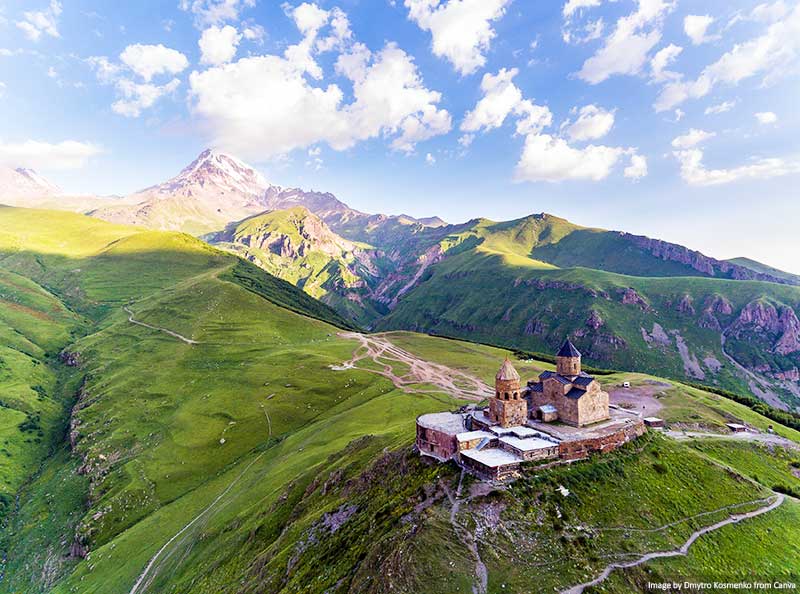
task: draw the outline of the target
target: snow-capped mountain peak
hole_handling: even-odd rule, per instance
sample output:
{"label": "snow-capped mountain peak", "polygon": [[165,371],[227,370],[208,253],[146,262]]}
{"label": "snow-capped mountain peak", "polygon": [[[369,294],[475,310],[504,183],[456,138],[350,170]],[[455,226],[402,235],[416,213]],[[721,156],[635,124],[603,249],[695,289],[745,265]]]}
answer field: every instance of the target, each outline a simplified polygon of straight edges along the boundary
{"label": "snow-capped mountain peak", "polygon": [[0,198],[7,199],[16,199],[48,197],[62,194],[62,190],[57,186],[40,175],[32,169],[20,167],[14,168],[0,166]]}

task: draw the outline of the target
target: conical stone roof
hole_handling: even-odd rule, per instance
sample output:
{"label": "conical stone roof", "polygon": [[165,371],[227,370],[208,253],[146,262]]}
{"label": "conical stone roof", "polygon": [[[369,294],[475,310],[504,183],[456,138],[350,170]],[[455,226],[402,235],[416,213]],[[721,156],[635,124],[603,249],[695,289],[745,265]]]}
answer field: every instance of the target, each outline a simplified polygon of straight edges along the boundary
{"label": "conical stone roof", "polygon": [[513,380],[520,381],[520,376],[510,361],[506,358],[498,371],[496,375],[496,380]]}
{"label": "conical stone roof", "polygon": [[558,357],[568,357],[572,358],[581,357],[581,353],[577,349],[571,342],[568,338],[557,354]]}

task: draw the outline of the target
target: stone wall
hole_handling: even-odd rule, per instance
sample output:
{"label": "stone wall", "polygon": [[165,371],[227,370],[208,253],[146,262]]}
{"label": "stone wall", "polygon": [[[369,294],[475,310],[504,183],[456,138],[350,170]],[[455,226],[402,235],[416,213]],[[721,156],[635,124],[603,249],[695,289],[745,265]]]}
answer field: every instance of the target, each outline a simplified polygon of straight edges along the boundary
{"label": "stone wall", "polygon": [[467,468],[482,478],[490,480],[501,481],[505,479],[518,476],[520,471],[520,463],[507,464],[493,468],[485,465],[473,459],[461,456],[460,459],[462,464]]}
{"label": "stone wall", "polygon": [[523,451],[507,443],[499,442],[501,448],[522,458],[523,460],[528,461],[539,460],[559,457],[559,444],[553,443],[552,447],[536,449],[537,450]]}
{"label": "stone wall", "polygon": [[416,443],[420,452],[424,454],[428,454],[443,460],[449,459],[455,456],[458,451],[458,444],[455,436],[442,431],[423,427],[417,424],[417,436]]}
{"label": "stone wall", "polygon": [[609,419],[609,397],[608,393],[596,389],[577,400],[579,413],[578,417],[580,426],[586,425]]}
{"label": "stone wall", "polygon": [[490,398],[489,417],[492,422],[498,423],[503,427],[507,427],[523,425],[527,422],[528,414],[528,405],[527,401],[522,399],[516,400],[503,400],[496,398]]}
{"label": "stone wall", "polygon": [[578,460],[586,458],[592,453],[613,451],[628,442],[644,434],[646,430],[646,428],[642,420],[637,421],[622,428],[617,432],[598,438],[570,441],[564,441],[559,444],[559,457],[563,460],[567,461]]}

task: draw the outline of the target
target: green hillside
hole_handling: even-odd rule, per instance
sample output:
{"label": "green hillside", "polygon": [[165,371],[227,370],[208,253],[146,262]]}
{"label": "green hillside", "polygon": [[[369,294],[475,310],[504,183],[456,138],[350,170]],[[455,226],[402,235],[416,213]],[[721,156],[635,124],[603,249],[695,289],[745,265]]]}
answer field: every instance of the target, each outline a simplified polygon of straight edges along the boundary
{"label": "green hillside", "polygon": [[[679,545],[695,530],[726,517],[731,510],[750,511],[762,507],[775,486],[800,492],[798,451],[778,446],[754,450],[742,443],[677,441],[653,433],[611,455],[551,470],[531,468],[508,489],[486,489],[450,465],[425,464],[411,449],[416,415],[455,408],[465,402],[428,379],[399,386],[380,372],[412,377],[412,367],[386,354],[347,365],[360,343],[340,334],[346,323],[326,306],[254,266],[185,235],[118,227],[76,215],[0,208],[1,319],[14,339],[3,359],[28,351],[31,357],[9,365],[19,382],[32,378],[26,365],[45,368],[35,387],[20,386],[10,416],[38,403],[41,444],[6,423],[14,460],[2,533],[3,564],[0,592],[104,593],[204,592],[470,592],[482,582],[478,562],[487,569],[487,592],[561,589],[593,577],[613,558]],[[658,395],[669,426],[719,430],[724,422],[745,421],[765,431],[773,421],[723,397],[671,382]],[[505,349],[400,332],[384,338],[420,361],[432,361],[489,382]],[[753,564],[760,559],[771,578],[792,570],[799,535],[785,529],[780,543],[752,547]],[[788,503],[754,521],[746,537],[758,543],[796,510]],[[607,383],[662,381],[623,373],[603,377]],[[549,365],[528,360],[517,365],[523,375],[534,375]],[[800,443],[798,432],[776,425],[778,436]],[[45,313],[53,322],[34,324],[27,318]],[[724,576],[724,558],[708,575]],[[461,258],[484,258],[466,249]],[[685,563],[704,563],[690,553]]]}
{"label": "green hillside", "polygon": [[[406,293],[391,312],[374,323],[377,329],[410,329],[542,352],[552,352],[566,335],[571,336],[591,365],[644,371],[665,376],[690,379],[759,396],[773,405],[800,407],[800,390],[780,378],[800,366],[800,337],[795,312],[800,310],[800,287],[760,281],[712,278],[631,247],[623,235],[602,231],[581,229],[550,215],[536,216],[505,223],[481,220],[440,239],[444,258],[427,269],[414,289]],[[754,308],[767,312],[765,316],[749,315]],[[792,346],[782,350],[780,341],[788,341]],[[748,368],[745,372],[728,357]],[[626,275],[612,271],[624,267]]]}

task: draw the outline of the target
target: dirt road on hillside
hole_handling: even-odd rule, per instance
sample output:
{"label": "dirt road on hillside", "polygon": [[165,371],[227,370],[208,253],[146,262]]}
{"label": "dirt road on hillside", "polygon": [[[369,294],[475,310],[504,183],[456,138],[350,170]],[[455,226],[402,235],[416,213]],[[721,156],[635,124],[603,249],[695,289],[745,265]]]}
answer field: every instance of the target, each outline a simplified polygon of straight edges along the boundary
{"label": "dirt road on hillside", "polygon": [[683,545],[677,549],[666,551],[660,551],[645,554],[633,561],[612,563],[605,568],[600,575],[593,580],[562,591],[561,594],[582,594],[586,588],[597,585],[605,581],[614,570],[634,567],[655,559],[686,555],[690,547],[697,539],[706,534],[728,525],[737,523],[747,519],[755,517],[774,510],[784,502],[785,496],[781,494],[776,494],[768,505],[747,513],[734,514],[723,520],[695,531]]}
{"label": "dirt road on hillside", "polygon": [[653,381],[642,385],[629,388],[619,387],[613,387],[608,390],[610,403],[638,413],[643,417],[654,416],[662,408],[662,404],[657,398],[657,396],[673,386],[664,382],[657,382]]}
{"label": "dirt road on hillside", "polygon": [[173,331],[161,327],[153,326],[135,319],[132,311],[127,306],[123,307],[125,312],[129,314],[128,321],[133,324],[141,326],[153,330],[162,332],[174,337],[188,344],[193,345],[200,344],[199,342],[185,337]]}
{"label": "dirt road on hillside", "polygon": [[694,431],[676,431],[668,430],[663,432],[666,436],[679,440],[683,440],[691,438],[710,439],[721,439],[741,441],[756,442],[775,445],[790,449],[800,450],[800,444],[788,439],[775,434],[765,433],[755,433],[748,431],[724,434]]}
{"label": "dirt road on hillside", "polygon": [[[353,358],[334,369],[341,370],[356,368],[381,375],[391,380],[396,387],[408,393],[426,393],[432,391],[411,386],[429,383],[444,392],[459,398],[480,401],[493,395],[493,390],[478,378],[453,368],[423,360],[393,344],[384,334],[367,335],[359,333],[339,333],[339,336],[359,341],[361,346],[355,352]],[[361,361],[368,359],[379,365],[379,369],[356,365]],[[407,366],[408,370],[401,374],[393,368],[398,365]]]}

